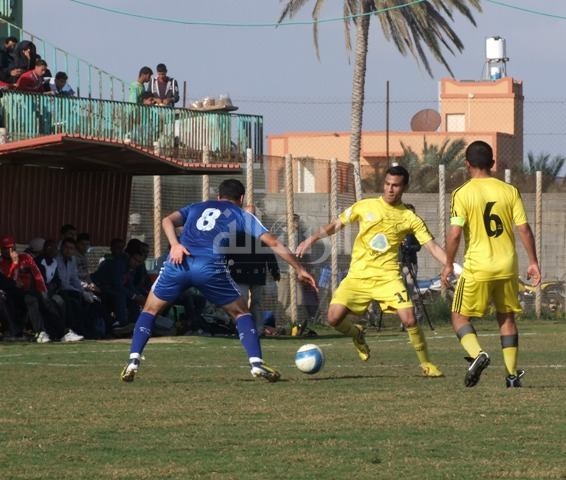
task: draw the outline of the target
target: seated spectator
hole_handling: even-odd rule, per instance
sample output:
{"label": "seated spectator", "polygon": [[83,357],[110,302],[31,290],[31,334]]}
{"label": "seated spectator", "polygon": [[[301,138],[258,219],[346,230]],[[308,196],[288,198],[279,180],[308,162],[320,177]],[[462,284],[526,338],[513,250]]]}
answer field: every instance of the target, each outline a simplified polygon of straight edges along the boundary
{"label": "seated spectator", "polygon": [[47,289],[40,271],[32,257],[26,253],[18,253],[15,248],[15,238],[10,235],[3,235],[0,239],[0,273],[3,277],[3,289],[6,295],[6,301],[11,304],[12,319],[11,320],[14,336],[21,336],[26,326],[30,325],[38,343],[46,343],[51,340],[46,332],[44,314],[48,311],[45,302],[47,295]]}
{"label": "seated spectator", "polygon": [[99,265],[105,260],[109,259],[114,258],[124,253],[125,245],[126,245],[125,241],[121,238],[113,238],[110,242],[110,252],[102,256],[99,260]]}
{"label": "seated spectator", "polygon": [[136,270],[144,263],[144,254],[138,244],[134,243],[123,253],[109,258],[103,261],[91,277],[100,292],[103,304],[114,317],[113,333],[118,336],[126,333],[130,333],[139,313],[145,302],[147,291],[136,288],[135,281]]}
{"label": "seated spectator", "polygon": [[143,258],[143,263],[137,267],[134,278],[134,283],[135,287],[138,291],[146,296],[149,294],[153,282],[146,266],[146,260],[148,259],[150,248],[148,244],[137,239],[131,239],[126,247],[126,252],[134,252],[141,251]]}
{"label": "seated spectator", "polygon": [[45,93],[43,88],[44,82],[44,76],[47,69],[47,65],[45,61],[40,59],[36,61],[34,68],[21,74],[15,84],[15,89],[21,91],[33,93]]}
{"label": "seated spectator", "polygon": [[47,308],[50,321],[46,323],[46,331],[49,339],[55,338],[59,339],[63,342],[70,341],[75,341],[73,332],[66,325],[66,311],[64,299],[58,294],[61,287],[61,282],[58,275],[57,268],[57,262],[55,258],[58,252],[55,240],[49,239],[44,241],[42,252],[34,258],[42,275],[47,288],[46,308]]}
{"label": "seated spectator", "polygon": [[41,254],[43,250],[44,242],[45,244],[45,239],[40,237],[38,237],[31,239],[28,246],[25,250],[24,253],[26,253],[30,254],[34,258]]}
{"label": "seated spectator", "polygon": [[13,58],[8,67],[9,75],[7,83],[15,84],[19,78],[23,73],[34,69],[36,60],[36,48],[34,43],[27,40],[23,40],[14,48]]}
{"label": "seated spectator", "polygon": [[58,250],[62,249],[61,248],[62,241],[67,238],[70,238],[76,241],[78,232],[75,226],[71,224],[65,224],[60,227],[59,234],[59,240],[57,246]]}
{"label": "seated spectator", "polygon": [[60,71],[56,73],[55,77],[50,76],[47,84],[48,88],[48,91],[55,95],[68,97],[75,96],[75,93],[72,87],[67,83],[68,77],[66,73]]}
{"label": "seated spectator", "polygon": [[129,101],[133,103],[140,104],[142,103],[142,94],[146,89],[145,85],[149,82],[153,73],[150,67],[145,66],[140,69],[139,74],[137,80],[131,83],[129,89]]}
{"label": "seated spectator", "polygon": [[92,282],[90,277],[87,254],[91,246],[90,236],[87,232],[78,233],[76,240],[76,259],[78,274],[80,280],[84,288],[92,291]]}
{"label": "seated spectator", "polygon": [[179,90],[177,82],[174,78],[167,76],[167,69],[164,63],[159,63],[156,68],[157,72],[156,76],[151,79],[149,91],[156,97],[156,104],[160,105],[173,107],[179,100]]}
{"label": "seated spectator", "polygon": [[79,341],[84,339],[84,334],[94,329],[89,320],[87,305],[95,302],[95,297],[92,293],[85,290],[79,279],[75,255],[76,253],[76,241],[69,237],[62,240],[59,254],[56,256],[58,274],[61,281],[61,287],[58,293],[61,295],[65,302],[66,310],[66,322],[74,336],[74,341]]}

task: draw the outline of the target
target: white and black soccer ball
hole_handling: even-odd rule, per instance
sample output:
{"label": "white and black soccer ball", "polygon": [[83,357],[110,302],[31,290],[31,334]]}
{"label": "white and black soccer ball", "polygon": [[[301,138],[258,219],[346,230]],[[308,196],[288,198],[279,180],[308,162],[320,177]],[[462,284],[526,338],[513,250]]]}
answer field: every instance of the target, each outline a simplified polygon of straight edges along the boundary
{"label": "white and black soccer ball", "polygon": [[323,368],[325,361],[325,357],[321,348],[314,344],[305,344],[298,349],[295,355],[295,364],[300,371],[307,374],[314,374],[318,372]]}

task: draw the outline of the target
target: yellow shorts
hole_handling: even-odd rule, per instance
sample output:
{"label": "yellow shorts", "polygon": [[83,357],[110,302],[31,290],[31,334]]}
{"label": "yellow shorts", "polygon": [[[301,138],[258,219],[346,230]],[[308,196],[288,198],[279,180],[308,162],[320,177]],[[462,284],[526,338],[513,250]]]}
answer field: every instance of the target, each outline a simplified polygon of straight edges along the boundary
{"label": "yellow shorts", "polygon": [[336,290],[330,303],[343,305],[356,315],[362,315],[366,310],[371,301],[377,301],[384,312],[389,312],[401,309],[414,307],[401,276],[387,279],[361,278],[351,278],[346,276],[342,281]]}
{"label": "yellow shorts", "polygon": [[467,317],[482,317],[488,310],[490,303],[493,303],[496,313],[507,313],[511,312],[518,313],[522,312],[518,297],[518,284],[517,279],[513,278],[479,282],[468,278],[460,277],[456,286],[451,310]]}

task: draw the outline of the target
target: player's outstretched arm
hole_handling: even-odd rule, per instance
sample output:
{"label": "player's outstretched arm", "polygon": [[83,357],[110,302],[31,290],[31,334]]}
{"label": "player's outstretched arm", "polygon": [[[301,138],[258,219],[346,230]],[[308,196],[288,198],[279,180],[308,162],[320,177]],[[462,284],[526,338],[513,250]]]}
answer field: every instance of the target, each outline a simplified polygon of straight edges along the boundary
{"label": "player's outstretched arm", "polygon": [[318,287],[314,278],[297,259],[295,255],[283,244],[274,236],[268,233],[264,233],[260,238],[263,243],[272,249],[275,254],[276,254],[296,270],[298,278],[301,282],[309,284],[312,287],[318,292]]}
{"label": "player's outstretched arm", "polygon": [[339,218],[337,218],[332,222],[320,228],[314,233],[301,242],[297,247],[295,251],[297,257],[302,258],[306,252],[308,252],[313,244],[321,238],[330,236],[343,228],[343,225]]}

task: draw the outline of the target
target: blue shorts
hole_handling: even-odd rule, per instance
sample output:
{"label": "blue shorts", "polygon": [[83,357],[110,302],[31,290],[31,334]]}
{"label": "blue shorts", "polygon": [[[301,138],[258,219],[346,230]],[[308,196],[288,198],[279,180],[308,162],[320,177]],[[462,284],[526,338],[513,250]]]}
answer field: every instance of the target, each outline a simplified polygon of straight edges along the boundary
{"label": "blue shorts", "polygon": [[172,303],[189,287],[198,288],[206,299],[216,305],[222,306],[231,303],[240,297],[241,293],[237,285],[230,276],[224,264],[215,264],[207,260],[197,259],[191,256],[185,256],[182,264],[174,264],[167,260],[164,264],[152,288],[153,293],[160,299]]}

